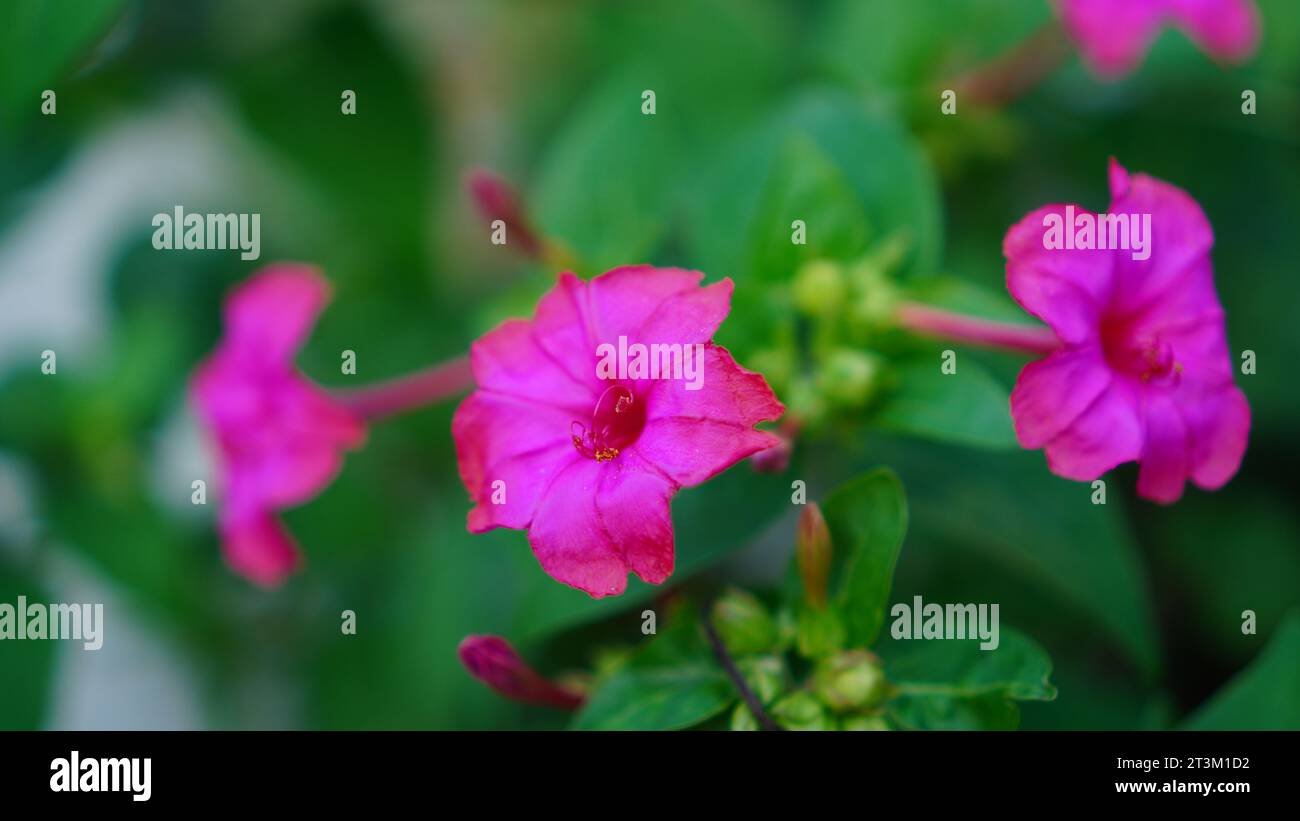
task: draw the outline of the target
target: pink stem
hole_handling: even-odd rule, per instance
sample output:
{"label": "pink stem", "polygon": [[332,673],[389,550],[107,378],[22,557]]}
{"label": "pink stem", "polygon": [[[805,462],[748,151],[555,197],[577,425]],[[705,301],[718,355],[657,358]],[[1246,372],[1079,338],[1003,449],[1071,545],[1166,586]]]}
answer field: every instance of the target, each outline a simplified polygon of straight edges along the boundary
{"label": "pink stem", "polygon": [[1060,66],[1069,53],[1068,39],[1058,22],[1049,23],[1004,54],[967,72],[955,80],[953,86],[957,90],[959,99],[966,98],[987,105],[1002,105],[1016,99],[1035,86],[1054,70]]}
{"label": "pink stem", "polygon": [[1036,355],[1048,354],[1060,347],[1060,342],[1052,330],[1046,327],[1008,324],[965,315],[912,302],[903,302],[897,307],[896,316],[902,326],[923,335]]}
{"label": "pink stem", "polygon": [[439,402],[473,387],[473,377],[468,356],[464,356],[388,381],[365,387],[336,393],[336,397],[346,406],[368,420],[387,417]]}

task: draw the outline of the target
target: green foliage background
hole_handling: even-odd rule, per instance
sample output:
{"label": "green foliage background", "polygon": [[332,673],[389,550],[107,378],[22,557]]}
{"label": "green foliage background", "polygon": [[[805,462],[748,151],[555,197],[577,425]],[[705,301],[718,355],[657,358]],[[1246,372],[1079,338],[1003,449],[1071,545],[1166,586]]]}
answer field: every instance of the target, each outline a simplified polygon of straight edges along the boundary
{"label": "green foliage background", "polygon": [[[285,517],[309,557],[306,570],[273,594],[254,589],[224,568],[209,518],[178,514],[191,489],[155,482],[159,436],[182,407],[187,373],[217,341],[221,294],[267,260],[302,259],[322,265],[337,293],[298,363],[317,381],[339,386],[338,351],[357,351],[360,381],[380,380],[457,354],[501,317],[526,313],[555,273],[493,246],[460,185],[468,166],[490,166],[516,182],[543,232],[569,246],[585,276],[628,262],[683,265],[737,281],[734,310],[719,336],[749,366],[796,332],[788,305],[792,273],[811,257],[850,262],[903,236],[898,284],[931,301],[1002,319],[1024,318],[1004,294],[1001,240],[1007,226],[1045,201],[1103,207],[1107,157],[1182,186],[1203,205],[1216,232],[1214,261],[1232,349],[1257,351],[1258,374],[1240,378],[1255,417],[1243,470],[1225,489],[1162,508],[1135,499],[1130,467],[1113,473],[1106,506],[1090,505],[1088,487],[1049,475],[1040,454],[1016,449],[1004,404],[1021,359],[971,351],[953,384],[926,376],[939,348],[898,339],[883,346],[894,387],[872,409],[846,413],[800,448],[787,475],[758,475],[743,464],[674,501],[678,564],[673,583],[704,591],[738,578],[751,588],[779,588],[793,542],[790,479],[805,479],[814,500],[875,465],[891,465],[907,490],[908,525],[892,583],[861,582],[892,601],[999,602],[1008,645],[1034,644],[1016,675],[1039,675],[1038,654],[1049,656],[1057,698],[1020,704],[1020,726],[1036,728],[1300,728],[1300,520],[1296,433],[1300,246],[1300,7],[1289,0],[1261,0],[1265,37],[1259,54],[1243,68],[1217,67],[1178,33],[1165,32],[1140,71],[1120,83],[1099,84],[1073,56],[1035,90],[999,112],[960,102],[958,117],[940,117],[938,91],[963,70],[1001,53],[1051,19],[1047,1],[705,0],[690,3],[350,2],[208,2],[21,0],[0,5],[0,250],[22,235],[31,206],[108,127],[193,97],[212,107],[225,163],[216,169],[239,196],[213,208],[262,214],[262,257],[155,252],[148,244],[154,207],[134,207],[97,280],[108,331],[92,357],[60,356],[57,379],[39,374],[40,335],[0,357],[0,454],[20,469],[34,527],[0,529],[0,601],[48,596],[51,573],[66,560],[86,569],[193,675],[199,726],[350,728],[559,727],[567,718],[501,701],[462,671],[454,648],[467,633],[501,633],[546,673],[589,667],[641,643],[640,611],[662,591],[635,581],[625,597],[596,602],[545,577],[518,531],[468,535],[445,405],[379,426],[326,493]],[[0,728],[48,727],[59,679],[76,673],[51,642],[0,643]],[[712,717],[733,698],[716,670],[668,666],[699,687],[673,717],[683,727]],[[919,677],[966,667],[922,654],[895,668]],[[273,708],[249,706],[266,680],[290,695]],[[785,242],[791,218],[816,226],[806,248]],[[621,722],[641,702],[604,693]],[[147,726],[148,715],[105,716],[105,726]],[[58,90],[58,115],[39,115],[43,88]],[[358,635],[340,636],[340,610],[358,613]],[[357,116],[339,115],[343,88],[357,90]],[[647,674],[633,666],[619,685],[634,694]],[[1240,114],[1244,88],[1258,92],[1258,115]],[[999,727],[1007,714],[985,702],[975,713]],[[657,92],[656,116],[640,114],[642,90]],[[1242,635],[1241,612],[1258,613],[1258,634]],[[880,626],[871,617],[851,627],[866,642]],[[0,303],[0,323],[28,306]],[[1006,697],[1046,697],[1005,683]],[[943,721],[973,714],[949,705]]]}

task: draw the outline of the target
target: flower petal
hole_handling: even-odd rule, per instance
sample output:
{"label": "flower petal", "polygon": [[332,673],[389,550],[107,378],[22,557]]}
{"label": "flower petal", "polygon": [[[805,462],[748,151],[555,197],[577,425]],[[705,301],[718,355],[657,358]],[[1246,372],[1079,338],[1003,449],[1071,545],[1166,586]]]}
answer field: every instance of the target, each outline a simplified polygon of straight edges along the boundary
{"label": "flower petal", "polygon": [[1163,11],[1161,4],[1147,0],[1063,0],[1060,5],[1060,13],[1064,27],[1091,68],[1102,77],[1113,78],[1130,72],[1141,62],[1159,28]]}
{"label": "flower petal", "polygon": [[309,334],[319,314],[330,300],[331,292],[329,284],[315,267],[297,264],[277,264],[266,268],[234,289],[227,300],[225,310],[226,331],[224,344],[249,356],[248,363],[288,363]]}
{"label": "flower petal", "polygon": [[1224,485],[1238,471],[1246,449],[1251,421],[1250,409],[1245,396],[1235,385],[1228,385],[1216,390],[1207,391],[1199,396],[1185,397],[1180,401],[1180,409],[1189,429],[1191,444],[1190,470],[1193,481],[1202,489],[1213,490]]}
{"label": "flower petal", "polygon": [[[698,298],[704,289],[697,287],[704,276],[701,272],[674,268],[657,268],[650,266],[629,266],[615,269],[595,278],[589,283],[592,327],[598,342],[616,342],[619,335],[628,336],[630,342],[683,342],[687,339],[648,337],[644,327],[651,318],[660,314],[679,296]],[[716,322],[702,338],[691,337],[689,341],[707,341],[717,326]],[[726,316],[729,301],[723,297],[721,314],[717,322]]]}
{"label": "flower petal", "polygon": [[1049,469],[1060,476],[1078,481],[1091,481],[1121,463],[1138,459],[1142,451],[1143,429],[1138,413],[1138,397],[1135,388],[1125,380],[1115,379],[1072,423],[1044,447]]}
{"label": "flower petal", "polygon": [[674,537],[670,509],[671,498],[677,488],[647,465],[641,466],[634,455],[630,454],[607,467],[602,476],[597,499],[598,525],[604,529],[623,554],[630,569],[646,582],[659,585],[671,575],[674,565]]}
{"label": "flower petal", "polygon": [[674,380],[659,381],[647,398],[647,422],[634,447],[636,453],[658,468],[679,485],[688,486],[702,482],[749,455],[779,444],[779,439],[771,433],[753,430],[758,422],[778,419],[785,407],[777,400],[762,375],[746,370],[737,364],[726,349],[710,343],[704,347],[703,383],[699,390],[689,390],[685,382]]}
{"label": "flower petal", "polygon": [[481,390],[490,391],[533,403],[563,409],[577,419],[587,418],[596,399],[595,358],[593,350],[590,382],[581,381],[537,343],[531,323],[525,320],[513,319],[506,321],[473,343],[471,350],[471,361],[475,379]]}
{"label": "flower petal", "polygon": [[579,706],[583,700],[582,696],[553,684],[530,667],[506,640],[497,636],[473,635],[466,637],[458,646],[458,656],[469,673],[502,696],[525,703],[571,710]]}
{"label": "flower petal", "polygon": [[1113,309],[1128,313],[1143,310],[1155,300],[1163,298],[1174,289],[1183,287],[1208,257],[1213,241],[1213,234],[1207,218],[1198,203],[1182,189],[1144,174],[1130,175],[1128,189],[1112,200],[1109,212],[1114,214],[1150,215],[1150,235],[1146,239],[1149,258],[1142,260],[1133,259],[1133,251],[1118,251],[1114,253],[1115,301]]}
{"label": "flower petal", "polygon": [[1187,428],[1175,404],[1164,391],[1148,391],[1144,404],[1145,438],[1141,456],[1137,492],[1143,498],[1167,504],[1177,501],[1181,497],[1189,468]]}
{"label": "flower petal", "polygon": [[589,459],[578,459],[567,464],[559,471],[539,504],[528,532],[530,544],[543,569],[556,580],[584,591],[596,598],[620,594],[626,589],[628,567],[622,552],[605,529],[598,525],[597,494],[601,484],[603,468],[609,466]]}
{"label": "flower petal", "polygon": [[1017,438],[1024,449],[1042,448],[1076,420],[1111,383],[1113,377],[1099,348],[1089,346],[1059,350],[1042,359],[1030,363],[1022,369],[1010,398],[1010,407]]}
{"label": "flower petal", "polygon": [[[531,523],[538,504],[555,475],[571,461],[582,458],[575,450],[570,437],[571,417],[563,411],[526,402],[506,396],[479,391],[466,398],[457,409],[451,425],[461,478],[476,506],[469,512],[468,529],[477,533],[496,527],[525,528]],[[497,480],[504,482],[498,499],[505,498],[500,504],[493,504]]]}
{"label": "flower petal", "polygon": [[294,541],[276,517],[264,511],[256,511],[245,515],[223,514],[219,521],[219,531],[227,562],[237,572],[252,581],[265,587],[278,586],[299,564],[300,553]]}
{"label": "flower petal", "polygon": [[1231,62],[1241,62],[1253,54],[1258,46],[1260,35],[1259,11],[1251,0],[1169,0],[1171,14],[1201,48],[1215,57]]}
{"label": "flower petal", "polygon": [[[1062,341],[1071,344],[1081,344],[1097,337],[1100,314],[1110,299],[1112,252],[1104,250],[1072,250],[1045,248],[1044,237],[1047,231],[1044,221],[1049,214],[1058,216],[1065,232],[1074,229],[1066,219],[1066,205],[1048,205],[1030,213],[1008,231],[1003,247],[1007,262],[1006,271],[1007,287],[1012,296],[1025,310],[1047,323]],[[1089,212],[1076,206],[1075,215]]]}

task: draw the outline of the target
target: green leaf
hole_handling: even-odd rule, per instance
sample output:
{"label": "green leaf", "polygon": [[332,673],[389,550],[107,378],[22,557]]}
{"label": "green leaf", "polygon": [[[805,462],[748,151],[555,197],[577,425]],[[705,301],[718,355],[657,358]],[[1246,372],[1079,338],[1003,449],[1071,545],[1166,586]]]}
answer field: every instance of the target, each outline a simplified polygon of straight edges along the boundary
{"label": "green leaf", "polygon": [[[805,186],[821,181],[824,193],[835,203],[843,200],[840,177],[852,193],[857,205],[849,213],[861,211],[878,236],[900,235],[909,239],[911,252],[904,266],[914,271],[931,272],[937,264],[941,241],[940,195],[935,176],[923,152],[897,123],[884,114],[866,110],[857,100],[837,92],[818,91],[797,95],[707,164],[691,203],[693,211],[685,226],[689,260],[710,274],[733,276],[738,283],[761,274],[748,268],[756,230],[772,231],[772,241],[790,241],[790,219],[766,226],[762,210],[768,189],[790,187],[779,182],[781,174],[790,174],[786,152],[797,151],[807,158],[808,150],[790,145],[816,146],[815,167],[799,172],[810,175],[799,184]],[[859,218],[831,213],[830,207],[801,193],[797,199],[807,202],[835,224],[834,232],[846,237],[845,226]],[[810,239],[826,229],[815,221],[808,222]],[[828,162],[838,174],[828,174]]]}
{"label": "green leaf", "polygon": [[[52,683],[55,641],[25,641],[8,640],[0,642],[0,694],[0,731],[39,729],[45,722],[48,698],[54,689]],[[0,602],[16,608],[18,595],[26,596],[29,602],[49,602],[49,597],[24,574],[9,564],[0,564]],[[0,544],[0,556],[8,545]],[[26,618],[21,614],[15,613],[15,618]]]}
{"label": "green leaf", "polygon": [[1051,648],[1090,646],[1103,650],[1106,644],[1121,650],[1139,671],[1152,676],[1161,667],[1147,583],[1113,478],[1108,505],[1092,504],[1090,485],[1054,477],[1044,465],[1042,452],[966,450],[923,441],[875,436],[857,461],[862,465],[885,461],[897,470],[910,490],[908,502],[912,513],[909,539],[917,554],[929,556],[924,591],[928,600],[1000,602],[1007,611],[1036,613],[1035,634]]}
{"label": "green leaf", "polygon": [[847,629],[849,646],[868,646],[873,643],[883,623],[895,566],[907,528],[908,516],[907,504],[902,484],[895,473],[887,468],[879,468],[841,485],[829,494],[822,506],[833,543],[836,586],[835,605]]}
{"label": "green leaf", "polygon": [[895,722],[904,729],[931,730],[1013,730],[1019,728],[1020,712],[1016,703],[998,696],[989,696],[961,699],[941,696],[925,697],[903,696],[888,704],[885,710]]}
{"label": "green leaf", "polygon": [[1045,651],[1032,639],[1009,627],[1000,627],[997,649],[982,650],[980,640],[891,640],[876,648],[884,658],[887,678],[905,695],[923,697],[972,698],[993,695],[1019,700],[1053,700],[1057,690],[1049,681],[1052,665]]}
{"label": "green leaf", "polygon": [[[862,254],[871,233],[869,220],[854,190],[834,162],[805,134],[795,133],[781,148],[775,165],[769,175],[749,230],[749,259],[745,269],[764,281],[789,281],[804,261],[821,258],[846,261]],[[791,242],[792,222],[802,220],[806,229],[805,245]]]}
{"label": "green leaf", "polygon": [[568,244],[583,262],[586,273],[593,274],[624,264],[644,261],[667,231],[674,182],[682,176],[680,133],[672,117],[641,114],[644,78],[631,68],[609,79],[559,135],[543,162],[530,201],[543,232]]}
{"label": "green leaf", "polygon": [[78,56],[84,54],[94,39],[104,32],[122,5],[122,0],[11,0],[0,5],[0,114],[6,120],[22,110],[34,114],[40,110],[40,92],[60,76]]}
{"label": "green leaf", "polygon": [[981,649],[979,640],[934,640],[886,641],[876,648],[884,658],[886,675],[899,694],[886,708],[901,726],[918,729],[1014,729],[1019,726],[1019,710],[1012,700],[1050,701],[1056,698],[1057,690],[1049,681],[1052,665],[1045,651],[1033,640],[1013,629],[1002,626],[999,632],[999,647],[989,650]]}
{"label": "green leaf", "polygon": [[953,374],[941,373],[939,359],[928,356],[903,361],[897,368],[898,387],[886,396],[874,418],[876,423],[883,428],[920,437],[989,449],[1012,449],[1018,446],[1009,412],[1009,393],[998,381],[970,357],[961,358]]}
{"label": "green leaf", "polygon": [[698,621],[689,613],[682,613],[671,627],[653,640],[644,650],[598,685],[574,720],[573,730],[671,730],[694,726],[726,710],[738,697],[735,688],[717,662],[703,638]]}
{"label": "green leaf", "polygon": [[[827,66],[841,76],[872,89],[916,91],[929,90],[937,79],[949,79],[1013,48],[1051,18],[1050,5],[1039,0],[934,0],[907,4],[839,0],[831,4],[825,17],[817,54]],[[938,109],[939,85],[933,92],[934,108]]]}
{"label": "green leaf", "polygon": [[1184,729],[1203,730],[1300,730],[1300,611],[1293,611],[1283,622],[1258,657],[1186,721]]}

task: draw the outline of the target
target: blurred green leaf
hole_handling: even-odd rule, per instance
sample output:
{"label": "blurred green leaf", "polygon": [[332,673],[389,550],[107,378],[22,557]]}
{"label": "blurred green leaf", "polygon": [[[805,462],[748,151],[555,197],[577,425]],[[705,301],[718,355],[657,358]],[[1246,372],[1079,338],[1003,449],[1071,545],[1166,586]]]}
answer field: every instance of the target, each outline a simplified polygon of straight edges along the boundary
{"label": "blurred green leaf", "polygon": [[886,711],[901,728],[920,730],[1014,730],[1019,727],[1020,712],[1016,703],[998,696],[983,696],[971,698],[956,698],[944,696],[902,696],[887,705]]}
{"label": "blurred green leaf", "polygon": [[[0,644],[0,731],[40,729],[44,723],[49,699],[53,691],[54,654],[58,642],[33,640],[26,641],[4,640]],[[16,609],[19,595],[26,596],[28,602],[49,603],[49,597],[28,575],[9,563],[0,561],[0,603]],[[25,619],[26,615],[15,612],[14,619]],[[0,554],[9,546],[0,542]]]}
{"label": "blurred green leaf", "polygon": [[574,720],[572,727],[579,730],[671,730],[694,726],[724,711],[738,698],[736,690],[716,660],[701,633],[701,628],[693,613],[679,613],[673,625],[651,641],[648,646],[596,687]]}
{"label": "blurred green leaf", "polygon": [[1006,389],[971,357],[960,358],[954,374],[943,374],[938,356],[926,355],[905,360],[897,366],[898,385],[883,400],[873,420],[883,428],[925,438],[990,449],[1010,449],[1018,446],[1009,412],[1009,395]]}
{"label": "blurred green leaf", "polygon": [[884,658],[887,678],[902,692],[908,695],[926,697],[970,698],[994,695],[1017,700],[1053,700],[1057,690],[1049,681],[1052,665],[1045,651],[1031,638],[1009,627],[1000,626],[996,649],[981,649],[981,640],[887,640],[875,648]]}
{"label": "blurred green leaf", "polygon": [[[878,0],[835,0],[825,18],[818,54],[825,64],[845,78],[874,90],[891,92],[928,90],[940,80],[950,80],[1013,47],[1052,17],[1049,4],[1040,0],[936,0],[902,5]],[[938,110],[940,87],[934,88],[934,107]]]}
{"label": "blurred green leaf", "polygon": [[[896,122],[837,92],[806,92],[791,99],[711,161],[701,180],[686,229],[688,250],[692,264],[716,276],[729,275],[741,282],[758,277],[780,277],[781,271],[769,273],[750,270],[748,249],[754,245],[758,231],[772,231],[772,242],[791,240],[790,219],[763,226],[764,192],[771,187],[779,191],[793,183],[769,182],[773,175],[792,173],[782,153],[794,150],[809,157],[808,146],[816,146],[816,167],[799,171],[810,176],[797,180],[800,202],[814,196],[812,185],[823,186],[816,196],[829,196],[832,202],[843,202],[842,178],[858,203],[846,216],[823,211],[823,217],[836,223],[835,233],[852,240],[860,211],[878,236],[899,235],[909,239],[912,251],[905,268],[930,274],[936,267],[941,243],[940,197],[935,177],[924,154]],[[827,233],[827,227],[808,221],[809,237]]]}
{"label": "blurred green leaf", "polygon": [[123,4],[123,0],[11,0],[0,5],[0,117],[7,120],[24,108],[35,116],[40,109],[42,89],[50,86],[69,65],[90,46],[94,39],[103,33]]}
{"label": "blurred green leaf", "polygon": [[668,229],[675,184],[683,172],[679,127],[670,116],[642,114],[643,77],[635,70],[627,70],[608,80],[559,134],[543,163],[530,200],[544,233],[561,240],[575,250],[590,275],[621,265],[645,262]]}
{"label": "blurred green leaf", "polygon": [[1035,613],[1035,634],[1050,648],[1101,644],[1122,650],[1138,671],[1151,675],[1161,667],[1148,585],[1117,491],[1125,475],[1109,475],[1110,495],[1107,505],[1092,505],[1090,485],[1057,478],[1046,469],[1041,452],[964,450],[916,440],[863,436],[858,464],[886,461],[899,473],[909,490],[910,521],[909,542],[913,547],[900,562],[900,571],[909,570],[903,586],[895,582],[895,596],[924,592],[928,600],[1001,602],[1005,612]]}
{"label": "blurred green leaf", "polygon": [[838,572],[833,572],[837,587],[834,602],[847,629],[848,646],[865,647],[873,643],[884,620],[895,566],[907,528],[908,510],[902,483],[892,469],[880,468],[840,485],[827,496],[822,506],[831,537]]}
{"label": "blurred green leaf", "polygon": [[884,658],[886,675],[900,694],[887,705],[887,711],[904,727],[919,729],[1015,729],[1019,724],[1019,710],[1012,700],[1054,700],[1057,690],[1049,681],[1052,665],[1045,651],[1033,640],[1007,626],[999,629],[999,647],[989,650],[981,649],[979,640],[904,641],[886,641],[876,648]]}
{"label": "blurred green leaf", "polygon": [[[794,134],[780,150],[769,176],[749,230],[749,260],[744,269],[763,281],[787,282],[791,279],[801,263],[818,258],[845,261],[862,255],[871,232],[869,220],[855,193],[833,161],[805,134]],[[793,223],[796,219],[804,222],[806,243],[792,243]]]}
{"label": "blurred green leaf", "polygon": [[1195,730],[1300,730],[1300,611],[1293,611],[1280,626],[1256,659],[1186,721],[1182,728]]}

